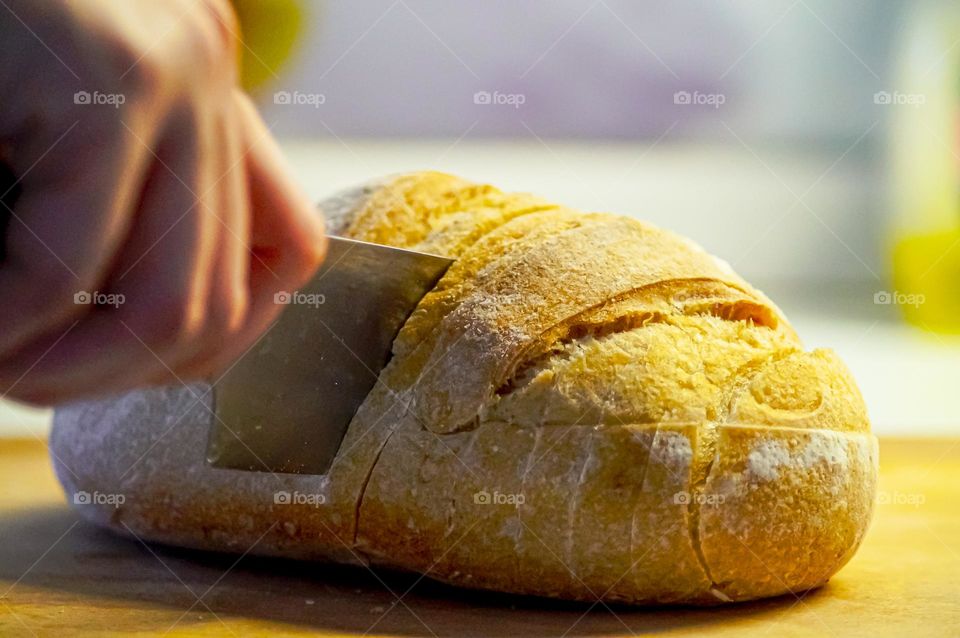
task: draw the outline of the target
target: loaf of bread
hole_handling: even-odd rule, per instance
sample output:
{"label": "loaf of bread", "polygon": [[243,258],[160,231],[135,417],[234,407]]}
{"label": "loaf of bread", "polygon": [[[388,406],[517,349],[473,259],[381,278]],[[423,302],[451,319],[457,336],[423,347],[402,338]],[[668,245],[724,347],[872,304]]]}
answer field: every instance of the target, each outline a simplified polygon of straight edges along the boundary
{"label": "loaf of bread", "polygon": [[122,494],[122,499],[91,498],[79,511],[97,523],[147,540],[205,549],[386,566],[419,572],[441,581],[475,588],[592,601],[713,604],[804,591],[824,583],[853,556],[872,518],[878,452],[860,393],[844,364],[829,350],[806,351],[778,308],[722,262],[683,238],[631,218],[577,211],[436,172],[391,177],[334,197],[323,204],[332,232],[357,239],[452,256],[456,262],[414,311],[395,340],[392,358],[354,418],[330,471],[322,477],[213,469],[205,461],[205,446],[212,420],[210,385],[143,390],[115,399],[88,402],[58,410],[51,442],[54,463],[67,493]]}

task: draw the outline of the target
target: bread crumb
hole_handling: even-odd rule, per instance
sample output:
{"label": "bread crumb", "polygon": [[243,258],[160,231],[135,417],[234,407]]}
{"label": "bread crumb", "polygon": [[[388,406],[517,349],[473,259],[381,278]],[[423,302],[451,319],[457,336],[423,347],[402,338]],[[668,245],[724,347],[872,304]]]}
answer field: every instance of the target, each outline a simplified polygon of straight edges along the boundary
{"label": "bread crumb", "polygon": [[723,592],[715,587],[710,587],[710,593],[719,600],[726,603],[733,602],[733,599],[728,596]]}

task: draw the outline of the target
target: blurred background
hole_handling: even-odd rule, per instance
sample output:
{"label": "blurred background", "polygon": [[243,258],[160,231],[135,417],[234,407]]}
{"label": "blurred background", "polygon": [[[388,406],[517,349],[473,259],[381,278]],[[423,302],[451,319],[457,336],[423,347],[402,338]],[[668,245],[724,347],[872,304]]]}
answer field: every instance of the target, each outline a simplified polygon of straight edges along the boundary
{"label": "blurred background", "polygon": [[[808,347],[829,346],[842,355],[860,381],[877,434],[929,435],[960,431],[960,412],[951,395],[960,377],[960,74],[960,4],[947,0],[833,2],[826,0],[555,0],[430,2],[425,0],[236,0],[244,31],[244,76],[301,180],[314,198],[385,173],[431,168],[493,183],[503,189],[531,191],[576,208],[629,214],[687,235],[726,261],[782,305]],[[0,404],[0,434],[45,433],[50,413]]]}

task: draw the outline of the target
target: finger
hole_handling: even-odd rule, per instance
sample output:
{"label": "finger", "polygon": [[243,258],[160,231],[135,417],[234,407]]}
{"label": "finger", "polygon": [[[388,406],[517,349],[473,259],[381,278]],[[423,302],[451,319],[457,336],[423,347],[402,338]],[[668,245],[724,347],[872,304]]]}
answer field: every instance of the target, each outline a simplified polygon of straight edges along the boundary
{"label": "finger", "polygon": [[249,280],[252,249],[250,242],[250,212],[246,186],[247,180],[241,135],[235,110],[226,121],[220,124],[221,130],[218,137],[222,142],[222,151],[218,156],[217,177],[214,183],[208,186],[212,201],[217,202],[215,210],[208,211],[217,222],[220,239],[214,263],[207,302],[207,319],[205,332],[200,341],[176,367],[181,378],[198,378],[210,375],[244,351],[255,336],[246,326],[251,321],[260,321],[256,315],[249,312]]}
{"label": "finger", "polygon": [[251,287],[253,298],[270,297],[277,291],[295,289],[309,279],[322,261],[327,249],[322,217],[295,182],[278,146],[248,98],[238,92],[237,100],[242,115],[248,148],[246,163],[252,221],[252,236],[253,254]]}
{"label": "finger", "polygon": [[231,171],[231,178],[242,178],[239,190],[230,189],[230,193],[239,195],[243,201],[242,208],[248,211],[249,234],[244,248],[248,257],[247,288],[247,313],[242,327],[209,359],[199,359],[184,373],[189,376],[210,375],[216,377],[246,353],[278,317],[284,306],[274,303],[277,291],[296,289],[314,273],[325,253],[322,219],[291,178],[278,148],[269,132],[246,97],[238,92],[236,97],[243,148],[238,156],[243,169]]}

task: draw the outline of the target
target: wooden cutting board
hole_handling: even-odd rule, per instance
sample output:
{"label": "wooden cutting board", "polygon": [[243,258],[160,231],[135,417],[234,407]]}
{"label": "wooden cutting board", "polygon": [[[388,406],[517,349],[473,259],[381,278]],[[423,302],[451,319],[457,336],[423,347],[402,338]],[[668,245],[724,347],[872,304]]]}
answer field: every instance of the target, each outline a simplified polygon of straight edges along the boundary
{"label": "wooden cutting board", "polygon": [[679,636],[960,636],[960,440],[886,440],[881,441],[880,499],[872,529],[859,553],[825,588],[803,595],[712,609],[669,609],[649,610],[577,604],[459,590],[413,576],[315,564],[201,553],[146,545],[110,535],[80,521],[67,507],[51,471],[44,444],[37,441],[0,441],[0,636],[102,636],[125,635],[217,636],[388,635],[413,636],[613,636],[655,632]]}

